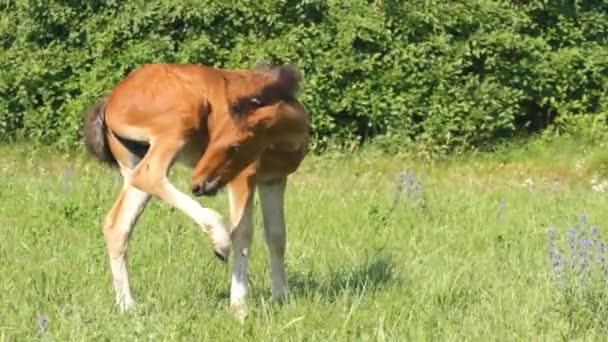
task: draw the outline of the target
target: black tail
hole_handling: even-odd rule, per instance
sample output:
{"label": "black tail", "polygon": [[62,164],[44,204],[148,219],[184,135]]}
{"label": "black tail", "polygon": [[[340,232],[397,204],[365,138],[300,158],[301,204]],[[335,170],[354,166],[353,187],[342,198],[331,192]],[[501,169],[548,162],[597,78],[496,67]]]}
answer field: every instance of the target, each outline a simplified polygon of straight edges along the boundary
{"label": "black tail", "polygon": [[102,98],[93,105],[89,110],[86,116],[84,124],[84,142],[88,152],[100,161],[113,165],[117,164],[116,160],[111,151],[108,144],[107,132],[105,122],[106,98]]}

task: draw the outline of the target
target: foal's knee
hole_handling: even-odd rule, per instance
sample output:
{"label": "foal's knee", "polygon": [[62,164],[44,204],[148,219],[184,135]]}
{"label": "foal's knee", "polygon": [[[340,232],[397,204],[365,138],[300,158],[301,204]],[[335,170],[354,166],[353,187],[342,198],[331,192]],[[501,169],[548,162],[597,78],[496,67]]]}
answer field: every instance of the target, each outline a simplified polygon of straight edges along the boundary
{"label": "foal's knee", "polygon": [[158,197],[161,193],[165,184],[166,178],[164,175],[158,175],[153,173],[148,170],[143,171],[139,167],[131,173],[129,181],[130,185],[134,187],[139,190]]}
{"label": "foal's knee", "polygon": [[265,237],[266,241],[270,249],[274,252],[278,254],[283,255],[285,252],[286,237],[284,232],[280,231],[265,231]]}

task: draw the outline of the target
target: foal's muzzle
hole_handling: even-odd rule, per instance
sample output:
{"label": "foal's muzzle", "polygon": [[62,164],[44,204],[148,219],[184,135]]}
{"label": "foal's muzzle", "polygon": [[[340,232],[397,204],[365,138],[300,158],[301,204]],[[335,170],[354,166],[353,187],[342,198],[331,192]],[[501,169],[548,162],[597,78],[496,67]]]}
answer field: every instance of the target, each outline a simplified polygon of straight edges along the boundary
{"label": "foal's muzzle", "polygon": [[221,177],[219,176],[214,176],[203,181],[201,185],[197,184],[192,186],[192,191],[193,195],[197,196],[212,196],[216,195],[219,190],[222,186]]}

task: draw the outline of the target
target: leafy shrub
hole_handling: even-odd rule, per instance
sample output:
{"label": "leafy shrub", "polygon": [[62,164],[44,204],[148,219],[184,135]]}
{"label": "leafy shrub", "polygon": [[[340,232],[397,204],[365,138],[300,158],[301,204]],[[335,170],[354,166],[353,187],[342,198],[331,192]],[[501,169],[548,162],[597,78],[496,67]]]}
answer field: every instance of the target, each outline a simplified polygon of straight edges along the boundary
{"label": "leafy shrub", "polygon": [[603,0],[575,1],[571,0],[549,1],[536,0],[482,1],[314,0],[206,1],[164,0],[106,1],[6,0],[0,3],[0,139],[7,141],[22,140],[71,146],[79,142],[82,112],[98,97],[109,91],[118,80],[135,67],[147,62],[173,62],[202,63],[222,67],[249,67],[260,61],[293,63],[302,69],[306,80],[300,97],[311,114],[315,149],[322,149],[330,141],[351,146],[374,138],[389,151],[396,151],[416,145],[429,154],[445,153],[475,148],[519,133],[544,129],[562,115],[590,115],[608,112],[608,3]]}

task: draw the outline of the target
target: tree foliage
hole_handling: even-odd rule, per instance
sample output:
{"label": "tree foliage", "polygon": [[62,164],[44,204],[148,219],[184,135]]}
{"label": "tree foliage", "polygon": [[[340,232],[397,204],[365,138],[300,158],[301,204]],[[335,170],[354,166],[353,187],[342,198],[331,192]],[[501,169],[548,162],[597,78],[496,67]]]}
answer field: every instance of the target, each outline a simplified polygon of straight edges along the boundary
{"label": "tree foliage", "polygon": [[80,140],[83,111],[133,68],[148,62],[200,63],[222,67],[249,67],[261,61],[295,64],[305,76],[301,98],[311,115],[316,149],[330,141],[353,144],[373,138],[391,151],[415,144],[432,154],[470,149],[519,133],[544,129],[557,119],[574,115],[590,115],[608,112],[608,0],[451,0],[348,0],[266,0],[252,1],[134,0],[130,1],[38,0],[2,0],[0,6],[0,139],[7,141],[23,140],[72,146]]}

